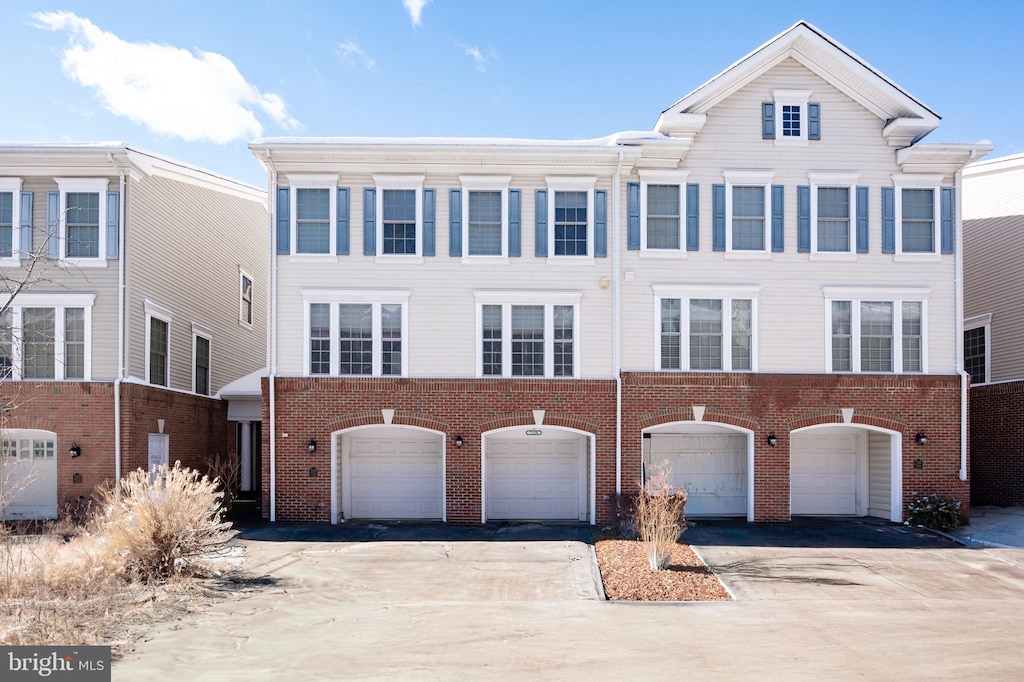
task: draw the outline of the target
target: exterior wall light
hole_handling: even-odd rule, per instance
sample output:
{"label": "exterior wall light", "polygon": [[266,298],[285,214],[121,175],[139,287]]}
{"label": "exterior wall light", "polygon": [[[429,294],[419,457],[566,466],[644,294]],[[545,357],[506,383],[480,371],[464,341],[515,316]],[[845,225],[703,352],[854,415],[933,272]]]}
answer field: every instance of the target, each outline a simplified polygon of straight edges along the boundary
{"label": "exterior wall light", "polygon": [[774,448],[777,444],[777,439],[776,435],[772,432],[767,436],[766,441],[769,446]]}
{"label": "exterior wall light", "polygon": [[311,439],[308,444],[308,451],[311,455],[317,451],[317,443],[315,439]]}
{"label": "exterior wall light", "polygon": [[462,448],[464,444],[464,440],[462,436],[458,435],[455,439],[455,446],[458,448]]}
{"label": "exterior wall light", "polygon": [[69,448],[68,452],[71,458],[76,458],[80,456],[82,451],[81,447],[77,443],[73,442]]}
{"label": "exterior wall light", "polygon": [[924,446],[927,442],[927,435],[923,432],[918,432],[915,436],[915,442],[920,445]]}

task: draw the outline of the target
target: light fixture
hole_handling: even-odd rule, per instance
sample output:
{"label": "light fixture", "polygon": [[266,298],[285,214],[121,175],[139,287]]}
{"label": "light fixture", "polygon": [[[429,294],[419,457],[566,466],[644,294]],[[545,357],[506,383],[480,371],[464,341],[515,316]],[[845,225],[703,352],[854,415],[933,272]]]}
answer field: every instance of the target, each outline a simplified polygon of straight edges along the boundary
{"label": "light fixture", "polygon": [[923,432],[918,432],[915,436],[915,442],[920,445],[924,446],[927,442],[927,435]]}
{"label": "light fixture", "polygon": [[311,439],[308,444],[308,451],[311,455],[317,451],[317,443],[315,439]]}
{"label": "light fixture", "polygon": [[77,443],[73,442],[69,448],[68,452],[69,452],[71,458],[76,458],[80,456],[82,451],[81,447]]}
{"label": "light fixture", "polygon": [[464,444],[464,440],[462,436],[458,435],[455,439],[455,446],[458,448],[462,448]]}
{"label": "light fixture", "polygon": [[774,448],[777,444],[777,439],[776,435],[772,432],[767,436],[766,441],[769,446]]}

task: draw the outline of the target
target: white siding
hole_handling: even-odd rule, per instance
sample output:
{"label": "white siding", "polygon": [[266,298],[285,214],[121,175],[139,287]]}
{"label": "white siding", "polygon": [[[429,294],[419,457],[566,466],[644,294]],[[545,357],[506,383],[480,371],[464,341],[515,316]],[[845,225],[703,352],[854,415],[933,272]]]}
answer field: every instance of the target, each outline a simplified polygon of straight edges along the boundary
{"label": "white siding", "polygon": [[891,437],[887,434],[876,432],[868,432],[868,466],[869,480],[868,515],[887,519],[891,518]]}

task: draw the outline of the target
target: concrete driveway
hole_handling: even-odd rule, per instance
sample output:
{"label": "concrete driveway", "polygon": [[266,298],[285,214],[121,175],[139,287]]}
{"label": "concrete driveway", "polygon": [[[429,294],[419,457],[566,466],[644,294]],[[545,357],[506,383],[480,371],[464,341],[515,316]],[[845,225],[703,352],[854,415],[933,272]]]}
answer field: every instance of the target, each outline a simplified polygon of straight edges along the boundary
{"label": "concrete driveway", "polygon": [[250,598],[215,602],[206,613],[162,627],[113,668],[113,679],[261,680],[398,679],[561,679],[589,676],[599,679],[662,678],[671,673],[701,679],[776,678],[797,679],[959,679],[964,678],[1021,679],[1020,632],[1024,631],[1024,550],[969,550],[935,537],[903,536],[904,546],[889,546],[899,526],[865,526],[856,532],[883,542],[841,542],[844,519],[839,526],[803,529],[810,541],[801,546],[798,524],[779,527],[695,527],[687,537],[739,599],[734,602],[678,604],[615,604],[598,600],[588,544],[558,536],[577,530],[556,528],[544,539],[515,538],[514,533],[474,540],[471,532],[419,542],[408,539],[387,540],[387,529],[373,542],[355,542],[304,528],[251,532],[245,542],[250,572],[270,575],[275,583]]}

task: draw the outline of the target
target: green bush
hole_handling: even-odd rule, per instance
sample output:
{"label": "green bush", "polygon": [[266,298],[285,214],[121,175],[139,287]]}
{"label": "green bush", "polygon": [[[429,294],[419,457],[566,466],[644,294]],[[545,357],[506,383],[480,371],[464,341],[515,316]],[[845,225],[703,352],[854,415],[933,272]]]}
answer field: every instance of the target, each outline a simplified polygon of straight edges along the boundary
{"label": "green bush", "polygon": [[908,508],[910,512],[909,524],[939,530],[948,530],[959,526],[961,501],[934,492],[933,494],[918,497],[910,501]]}

